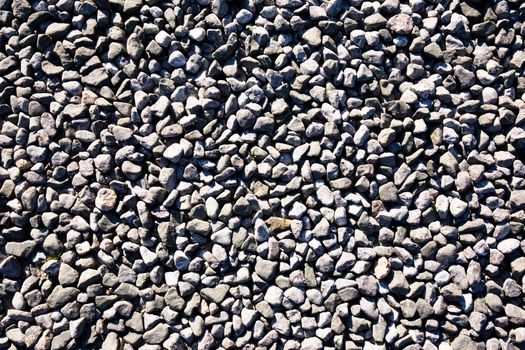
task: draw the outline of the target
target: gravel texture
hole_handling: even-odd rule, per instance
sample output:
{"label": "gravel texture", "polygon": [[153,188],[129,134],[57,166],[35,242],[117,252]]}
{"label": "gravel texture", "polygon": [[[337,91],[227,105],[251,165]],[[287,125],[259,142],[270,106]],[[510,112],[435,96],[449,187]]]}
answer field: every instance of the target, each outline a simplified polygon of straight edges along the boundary
{"label": "gravel texture", "polygon": [[525,3],[520,0],[383,0],[171,0],[0,0],[0,349],[54,349],[148,350],[169,349],[319,350],[323,349],[504,350],[525,349],[525,43]]}

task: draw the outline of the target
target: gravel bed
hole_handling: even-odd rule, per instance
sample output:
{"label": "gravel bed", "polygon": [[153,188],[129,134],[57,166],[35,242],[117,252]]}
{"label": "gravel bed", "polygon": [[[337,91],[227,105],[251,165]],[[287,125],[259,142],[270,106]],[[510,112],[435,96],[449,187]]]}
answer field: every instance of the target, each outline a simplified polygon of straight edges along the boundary
{"label": "gravel bed", "polygon": [[525,350],[525,3],[521,0],[236,0],[0,0],[0,349],[203,350],[228,349],[259,350],[388,350]]}

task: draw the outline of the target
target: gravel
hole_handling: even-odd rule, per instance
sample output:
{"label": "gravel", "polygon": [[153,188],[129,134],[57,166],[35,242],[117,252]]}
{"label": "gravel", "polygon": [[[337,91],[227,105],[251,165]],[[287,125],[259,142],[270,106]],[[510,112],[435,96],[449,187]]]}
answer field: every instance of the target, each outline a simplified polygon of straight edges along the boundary
{"label": "gravel", "polygon": [[518,0],[379,0],[195,0],[128,0],[38,1],[14,0],[0,3],[0,349],[101,349],[105,350],[212,349],[271,349],[304,350],[331,349],[488,350],[525,348],[525,23],[525,4]]}

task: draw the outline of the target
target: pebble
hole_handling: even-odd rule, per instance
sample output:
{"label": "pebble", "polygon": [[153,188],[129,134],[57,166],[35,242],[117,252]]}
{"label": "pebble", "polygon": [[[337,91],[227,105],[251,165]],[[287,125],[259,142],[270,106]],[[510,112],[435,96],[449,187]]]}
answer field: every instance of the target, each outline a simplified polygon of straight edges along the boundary
{"label": "pebble", "polygon": [[302,36],[302,38],[306,44],[315,47],[319,46],[321,43],[321,39],[322,33],[320,29],[316,27],[312,27],[304,32]]}
{"label": "pebble", "polygon": [[101,210],[104,211],[109,211],[114,208],[117,202],[117,195],[115,191],[111,189],[103,188],[102,188],[97,192],[97,196],[95,200],[95,206]]}
{"label": "pebble", "polygon": [[413,23],[412,18],[408,15],[404,13],[400,13],[391,17],[387,22],[387,28],[397,34],[411,34],[413,27]]}

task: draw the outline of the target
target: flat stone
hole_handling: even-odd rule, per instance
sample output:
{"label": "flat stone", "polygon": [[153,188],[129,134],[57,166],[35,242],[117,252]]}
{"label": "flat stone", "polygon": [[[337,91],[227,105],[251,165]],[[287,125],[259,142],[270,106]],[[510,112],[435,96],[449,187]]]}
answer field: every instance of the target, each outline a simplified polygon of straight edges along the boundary
{"label": "flat stone", "polygon": [[47,298],[46,303],[50,308],[55,309],[60,307],[75,299],[80,292],[80,290],[76,288],[72,287],[63,287],[58,284]]}
{"label": "flat stone", "polygon": [[200,293],[202,297],[210,301],[220,304],[224,299],[229,290],[229,286],[225,284],[220,284],[213,288],[203,288]]}
{"label": "flat stone", "polygon": [[409,292],[410,288],[409,284],[404,274],[400,271],[393,271],[393,272],[388,282],[388,287],[390,291],[396,295],[400,296],[404,296],[405,295]]}
{"label": "flat stone", "polygon": [[5,250],[6,254],[21,258],[27,258],[31,255],[34,250],[37,244],[33,241],[25,241],[23,242],[7,242],[5,246]]}
{"label": "flat stone", "polygon": [[189,221],[186,227],[187,229],[190,233],[194,233],[202,235],[207,235],[210,233],[211,229],[210,223],[206,221],[198,219],[192,219],[194,220]]}
{"label": "flat stone", "polygon": [[154,327],[150,330],[145,332],[142,337],[143,337],[144,341],[149,344],[159,344],[161,343],[168,338],[168,337],[170,330],[168,325],[164,323],[161,323]]}
{"label": "flat stone", "polygon": [[518,325],[525,325],[525,309],[522,307],[520,307],[510,303],[508,303],[505,307],[505,313],[509,319],[511,323]]}
{"label": "flat stone", "polygon": [[257,257],[256,260],[255,268],[255,272],[262,278],[267,281],[272,279],[275,275],[277,271],[278,266],[278,262],[266,260],[259,257]]}

